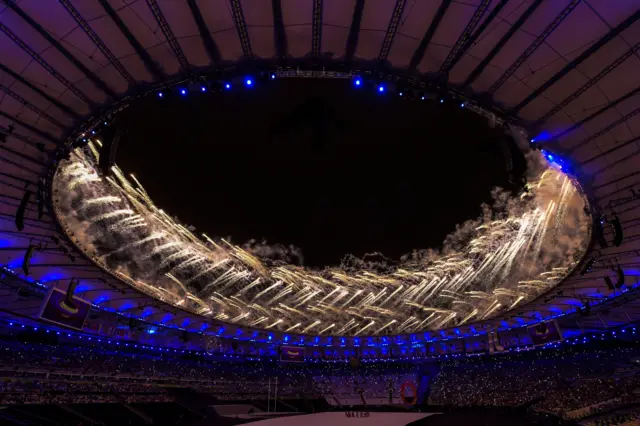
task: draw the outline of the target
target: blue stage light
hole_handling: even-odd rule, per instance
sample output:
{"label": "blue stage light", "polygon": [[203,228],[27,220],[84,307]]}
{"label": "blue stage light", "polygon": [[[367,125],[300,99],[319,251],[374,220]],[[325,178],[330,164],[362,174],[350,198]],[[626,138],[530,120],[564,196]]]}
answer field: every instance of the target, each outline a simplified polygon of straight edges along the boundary
{"label": "blue stage light", "polygon": [[379,93],[383,93],[385,91],[385,87],[383,85],[379,85],[378,87],[378,91]]}
{"label": "blue stage light", "polygon": [[355,78],[354,84],[357,86],[361,86],[362,82],[361,79],[357,78],[356,80]]}
{"label": "blue stage light", "polygon": [[272,80],[276,78],[276,74],[273,74],[273,72],[270,76],[270,77]]}
{"label": "blue stage light", "polygon": [[401,96],[403,96],[403,92],[399,92],[399,96],[403,97]]}
{"label": "blue stage light", "polygon": [[164,96],[163,93],[164,92],[158,92],[158,97],[162,98]]}
{"label": "blue stage light", "polygon": [[461,103],[460,106],[462,108],[466,107],[465,106],[465,103]]}
{"label": "blue stage light", "polygon": [[225,85],[225,89],[228,90],[232,89],[231,88],[231,84],[230,83],[226,83]]}
{"label": "blue stage light", "polygon": [[181,89],[180,92],[182,95],[186,95],[187,93],[186,89]]}
{"label": "blue stage light", "polygon": [[421,100],[425,100],[425,96],[423,96],[422,95]]}
{"label": "blue stage light", "polygon": [[440,103],[443,103],[444,101],[444,99],[440,99]]}
{"label": "blue stage light", "polygon": [[252,86],[253,83],[251,79],[246,79],[245,83],[248,87]]}
{"label": "blue stage light", "polygon": [[206,92],[206,90],[207,90],[205,86],[202,86],[201,89],[202,92]]}

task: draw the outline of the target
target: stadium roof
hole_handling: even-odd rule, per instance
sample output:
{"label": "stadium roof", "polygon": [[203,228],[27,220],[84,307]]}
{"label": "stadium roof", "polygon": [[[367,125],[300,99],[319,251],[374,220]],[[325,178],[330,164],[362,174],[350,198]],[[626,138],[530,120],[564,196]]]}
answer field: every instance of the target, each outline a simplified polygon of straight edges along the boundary
{"label": "stadium roof", "polygon": [[[483,104],[494,106],[528,129],[531,137],[550,151],[567,157],[578,172],[594,207],[609,218],[616,212],[624,234],[621,246],[615,247],[612,227],[605,230],[606,247],[598,242],[593,253],[596,262],[592,271],[581,277],[577,272],[550,295],[509,314],[506,323],[515,325],[583,306],[585,300],[597,300],[612,292],[602,277],[610,276],[614,284],[621,276],[614,271],[619,264],[629,287],[640,277],[640,142],[640,71],[640,10],[636,0],[469,0],[465,1],[373,0],[58,0],[1,0],[0,9],[0,132],[5,142],[0,142],[0,264],[18,272],[28,245],[40,245],[31,262],[30,278],[64,288],[71,277],[84,279],[78,293],[100,306],[181,325],[190,314],[152,301],[102,272],[80,254],[73,260],[49,238],[60,231],[52,215],[38,219],[39,181],[49,173],[55,152],[84,120],[119,100],[157,83],[240,64],[267,63],[274,69],[292,64],[307,69],[338,66],[342,69],[390,70],[399,75],[417,76],[465,94]],[[25,228],[18,232],[14,219],[26,190],[34,194],[26,201]],[[632,320],[640,315],[631,305],[624,313]],[[194,317],[190,327],[198,329],[204,320]],[[36,315],[37,305],[23,310],[25,315]]]}

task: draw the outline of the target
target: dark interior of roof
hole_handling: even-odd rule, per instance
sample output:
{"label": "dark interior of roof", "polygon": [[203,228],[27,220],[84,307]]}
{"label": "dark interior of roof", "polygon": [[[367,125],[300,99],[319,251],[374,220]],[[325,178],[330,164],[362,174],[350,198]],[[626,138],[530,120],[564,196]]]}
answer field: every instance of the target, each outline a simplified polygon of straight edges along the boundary
{"label": "dark interior of roof", "polygon": [[[394,260],[414,249],[437,248],[457,224],[481,215],[481,203],[490,201],[494,186],[517,190],[522,181],[507,170],[514,157],[521,156],[515,145],[480,117],[452,100],[407,100],[395,94],[380,94],[365,88],[356,88],[350,80],[277,80],[253,83],[250,89],[236,83],[232,90],[215,93],[192,91],[182,96],[178,90],[161,98],[153,95],[129,108],[119,124],[127,130],[119,145],[117,162],[126,173],[133,172],[160,207],[201,231],[242,244],[252,239],[301,248],[305,266],[337,265],[347,253],[360,257],[377,251]],[[295,256],[286,260],[303,261]]]}

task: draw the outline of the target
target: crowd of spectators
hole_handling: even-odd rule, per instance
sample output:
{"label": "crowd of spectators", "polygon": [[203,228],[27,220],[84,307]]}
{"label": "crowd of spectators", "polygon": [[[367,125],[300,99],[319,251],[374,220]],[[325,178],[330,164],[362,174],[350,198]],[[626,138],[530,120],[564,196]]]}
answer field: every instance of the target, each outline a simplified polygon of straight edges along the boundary
{"label": "crowd of spectators", "polygon": [[399,403],[400,386],[410,381],[417,390],[421,382],[430,384],[419,389],[429,393],[428,402],[433,405],[450,406],[497,406],[508,407],[528,405],[535,410],[574,419],[587,419],[623,410],[640,403],[640,370],[636,360],[640,358],[640,344],[633,342],[602,343],[480,356],[456,356],[438,360],[411,362],[373,362],[356,365],[329,362],[281,363],[274,359],[250,360],[242,358],[219,361],[205,356],[171,351],[154,352],[131,348],[108,349],[101,346],[52,344],[6,339],[0,341],[0,404],[109,402],[124,403],[174,401],[171,388],[188,388],[221,400],[265,400],[270,391],[273,396],[277,382],[278,398],[285,399],[324,397],[331,405],[335,401],[375,402],[373,404]]}
{"label": "crowd of spectators", "polygon": [[432,386],[429,400],[431,404],[462,406],[516,406],[530,404],[533,409],[573,419],[579,419],[614,410],[640,402],[640,394],[635,393],[640,387],[640,375],[626,373],[620,375],[618,366],[623,366],[640,354],[640,346],[634,344],[597,349],[592,346],[514,354],[505,354],[488,358],[455,358],[442,363],[440,372]]}

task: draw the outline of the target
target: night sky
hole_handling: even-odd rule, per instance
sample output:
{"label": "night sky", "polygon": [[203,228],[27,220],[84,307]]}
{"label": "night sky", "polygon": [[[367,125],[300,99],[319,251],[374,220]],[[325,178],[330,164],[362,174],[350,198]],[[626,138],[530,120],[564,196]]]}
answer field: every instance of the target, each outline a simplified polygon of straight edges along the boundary
{"label": "night sky", "polygon": [[491,187],[508,184],[504,155],[485,119],[460,107],[459,102],[407,101],[389,93],[381,95],[369,88],[356,89],[350,81],[297,79],[258,82],[253,89],[235,88],[230,92],[165,96],[162,100],[153,95],[128,109],[121,120],[128,130],[120,143],[116,162],[128,173],[134,172],[159,207],[210,236],[229,238],[238,245],[252,239],[301,247],[305,266],[336,266],[348,252],[357,256],[378,251],[393,259],[418,248],[439,247],[445,236],[464,220],[479,217],[481,203],[488,200]]}

